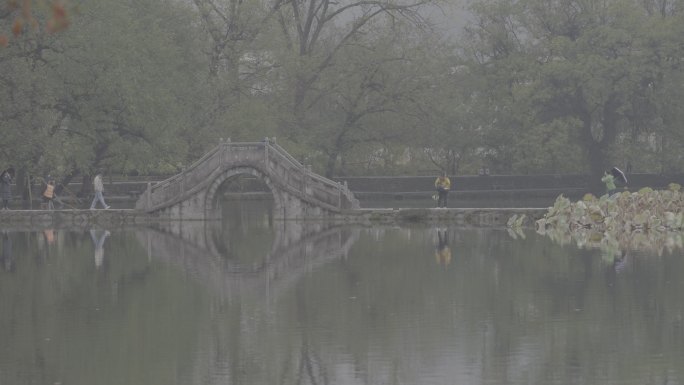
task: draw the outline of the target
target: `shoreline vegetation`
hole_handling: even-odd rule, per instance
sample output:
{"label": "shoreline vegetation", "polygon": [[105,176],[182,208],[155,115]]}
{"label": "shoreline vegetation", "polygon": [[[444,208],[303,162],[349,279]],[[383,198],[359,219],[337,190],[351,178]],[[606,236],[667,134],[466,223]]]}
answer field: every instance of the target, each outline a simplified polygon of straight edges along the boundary
{"label": "shoreline vegetation", "polygon": [[[561,194],[556,200],[554,204],[543,217],[535,222],[537,232],[542,235],[546,235],[562,245],[574,242],[581,248],[600,248],[606,259],[620,258],[626,253],[633,250],[653,251],[660,255],[665,251],[670,252],[675,249],[684,247],[684,195],[679,184],[672,182],[666,190],[654,190],[647,187],[635,192],[621,192],[610,195],[604,195],[598,198],[590,194],[585,195],[583,199],[573,202]],[[522,222],[517,218],[511,218],[508,226],[514,228]]]}

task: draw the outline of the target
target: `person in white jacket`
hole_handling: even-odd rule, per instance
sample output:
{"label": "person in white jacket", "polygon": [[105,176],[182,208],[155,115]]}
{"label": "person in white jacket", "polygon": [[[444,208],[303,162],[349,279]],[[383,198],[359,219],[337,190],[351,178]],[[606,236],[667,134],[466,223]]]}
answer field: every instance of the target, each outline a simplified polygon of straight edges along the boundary
{"label": "person in white jacket", "polygon": [[103,188],[102,173],[98,172],[93,180],[93,184],[95,195],[91,204],[90,209],[95,209],[97,202],[99,201],[105,209],[109,209],[111,207],[105,203],[103,195],[104,187]]}

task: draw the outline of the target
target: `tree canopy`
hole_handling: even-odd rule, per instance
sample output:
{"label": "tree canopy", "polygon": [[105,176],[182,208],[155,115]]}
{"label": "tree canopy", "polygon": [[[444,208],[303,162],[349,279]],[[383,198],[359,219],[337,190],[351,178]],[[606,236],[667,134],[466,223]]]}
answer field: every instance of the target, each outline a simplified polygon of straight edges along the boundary
{"label": "tree canopy", "polygon": [[173,173],[203,154],[222,138],[257,140],[273,136],[299,159],[325,175],[418,174],[443,170],[456,174],[474,174],[483,167],[494,173],[601,173],[612,165],[632,165],[638,172],[680,172],[684,169],[682,115],[683,2],[676,0],[640,1],[475,0],[470,5],[466,20],[447,20],[447,24],[466,25],[459,33],[438,28],[439,8],[455,6],[430,0],[332,1],[140,0],[40,3],[9,0],[0,15],[0,129],[0,169],[12,165],[29,175],[87,176],[100,167],[112,173]]}

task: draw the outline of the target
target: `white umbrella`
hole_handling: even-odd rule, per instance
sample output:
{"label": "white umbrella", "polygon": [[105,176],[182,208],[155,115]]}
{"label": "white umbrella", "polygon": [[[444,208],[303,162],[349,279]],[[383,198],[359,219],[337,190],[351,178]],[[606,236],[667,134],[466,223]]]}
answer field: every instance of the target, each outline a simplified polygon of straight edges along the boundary
{"label": "white umbrella", "polygon": [[617,179],[622,181],[623,183],[628,184],[627,178],[626,177],[623,171],[616,167],[613,167],[611,170],[611,174]]}

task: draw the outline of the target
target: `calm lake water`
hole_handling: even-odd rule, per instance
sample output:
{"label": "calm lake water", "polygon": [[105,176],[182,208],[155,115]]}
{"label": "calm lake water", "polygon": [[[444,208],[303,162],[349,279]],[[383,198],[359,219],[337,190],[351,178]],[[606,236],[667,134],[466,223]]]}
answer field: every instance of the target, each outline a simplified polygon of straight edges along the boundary
{"label": "calm lake water", "polygon": [[329,224],[272,221],[266,204],[225,206],[223,223],[190,223],[139,228],[6,230],[1,233],[0,298],[0,384],[110,384],[114,385],[231,384],[257,385],[284,384],[440,384],[684,384],[684,251],[666,252],[661,255],[631,252],[618,259],[608,258],[599,251],[564,246],[531,232],[513,238],[506,230],[421,227],[409,228],[336,227]]}

